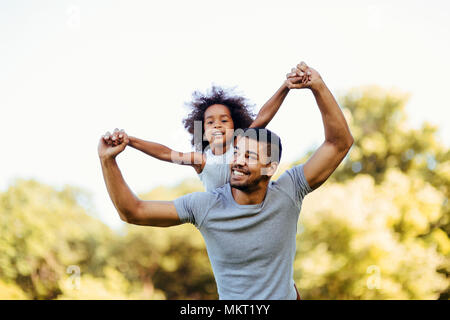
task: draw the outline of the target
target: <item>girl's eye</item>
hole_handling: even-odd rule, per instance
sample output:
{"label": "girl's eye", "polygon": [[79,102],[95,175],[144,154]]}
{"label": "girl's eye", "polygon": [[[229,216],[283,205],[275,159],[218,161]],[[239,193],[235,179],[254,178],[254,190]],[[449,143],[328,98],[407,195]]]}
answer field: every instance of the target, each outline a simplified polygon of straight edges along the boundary
{"label": "girl's eye", "polygon": [[208,121],[207,124],[212,124],[212,121]]}
{"label": "girl's eye", "polygon": [[222,122],[229,122],[226,120],[222,120]]}

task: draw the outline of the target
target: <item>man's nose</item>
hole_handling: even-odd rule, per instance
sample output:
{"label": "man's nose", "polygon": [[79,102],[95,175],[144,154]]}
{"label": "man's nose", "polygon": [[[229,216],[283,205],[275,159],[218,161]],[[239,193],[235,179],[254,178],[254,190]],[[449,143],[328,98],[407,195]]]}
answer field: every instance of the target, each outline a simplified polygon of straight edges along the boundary
{"label": "man's nose", "polygon": [[245,164],[245,159],[244,155],[240,154],[242,155],[235,155],[234,160],[234,164],[237,165],[244,166]]}

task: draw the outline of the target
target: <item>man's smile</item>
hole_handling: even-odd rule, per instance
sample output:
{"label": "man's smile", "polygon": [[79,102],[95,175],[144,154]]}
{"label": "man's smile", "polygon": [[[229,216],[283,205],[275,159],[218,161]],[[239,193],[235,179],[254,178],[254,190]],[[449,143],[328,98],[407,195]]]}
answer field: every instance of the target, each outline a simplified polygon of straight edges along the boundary
{"label": "man's smile", "polygon": [[234,168],[232,168],[232,174],[236,176],[244,176],[249,174],[247,172],[240,169]]}

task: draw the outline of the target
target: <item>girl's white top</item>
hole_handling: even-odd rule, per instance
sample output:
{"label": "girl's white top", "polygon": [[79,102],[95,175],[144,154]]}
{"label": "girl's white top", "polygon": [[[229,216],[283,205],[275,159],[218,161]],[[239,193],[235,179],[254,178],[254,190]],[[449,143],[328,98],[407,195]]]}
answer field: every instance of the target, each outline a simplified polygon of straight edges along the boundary
{"label": "girl's white top", "polygon": [[230,170],[230,165],[232,161],[234,152],[234,147],[231,145],[225,154],[218,155],[214,155],[209,147],[207,149],[205,152],[206,156],[206,162],[202,172],[199,175],[199,177],[205,187],[206,191],[211,191],[229,182],[231,173]]}

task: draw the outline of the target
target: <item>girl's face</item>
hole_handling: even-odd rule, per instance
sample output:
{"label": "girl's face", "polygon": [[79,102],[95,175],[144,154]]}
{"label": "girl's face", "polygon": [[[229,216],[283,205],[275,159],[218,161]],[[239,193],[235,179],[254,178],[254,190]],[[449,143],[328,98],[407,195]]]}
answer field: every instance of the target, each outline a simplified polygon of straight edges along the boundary
{"label": "girl's face", "polygon": [[211,146],[224,146],[230,142],[233,136],[234,130],[234,123],[231,116],[230,110],[224,105],[219,104],[215,104],[208,107],[205,112],[204,117],[204,123],[205,137]]}

